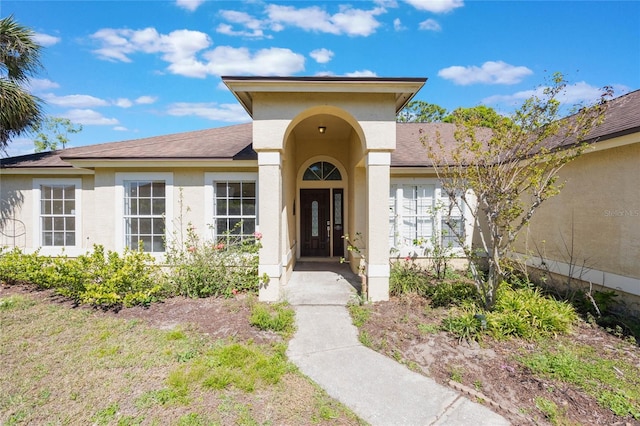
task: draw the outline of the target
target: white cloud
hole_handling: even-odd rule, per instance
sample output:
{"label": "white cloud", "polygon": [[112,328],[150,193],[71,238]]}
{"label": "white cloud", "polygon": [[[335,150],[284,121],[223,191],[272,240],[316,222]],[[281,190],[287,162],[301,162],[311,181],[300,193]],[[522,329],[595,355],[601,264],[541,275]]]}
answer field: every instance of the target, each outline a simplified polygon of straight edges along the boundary
{"label": "white cloud", "polygon": [[210,46],[211,42],[207,34],[198,31],[182,30],[177,30],[167,34],[159,34],[155,28],[148,28],[141,30],[117,29],[106,28],[96,32],[91,37],[99,42],[103,46],[93,51],[101,58],[114,61],[131,62],[129,55],[138,52],[149,53],[162,53],[162,59],[168,62],[175,63],[192,58],[198,52]]}
{"label": "white cloud", "polygon": [[475,66],[470,66],[466,67],[460,66],[453,66],[442,69],[438,72],[438,76],[448,80],[452,80],[455,84],[462,85],[467,85],[476,83],[489,84],[515,84],[521,82],[524,77],[533,74],[533,71],[526,67],[522,66],[514,66],[501,61],[487,61],[481,67]]}
{"label": "white cloud", "polygon": [[243,74],[264,75],[290,75],[304,70],[304,64],[305,60],[304,56],[293,52],[289,49],[277,48],[271,48],[259,50],[253,54],[246,48],[237,48],[226,46],[221,46],[207,52],[203,56],[208,62],[204,65],[206,73],[214,75],[239,75]]}
{"label": "white cloud", "polygon": [[130,62],[129,55],[138,52],[150,54],[160,54],[161,59],[169,63],[167,68],[170,73],[191,77],[203,78],[209,75],[242,74],[269,75],[288,75],[304,70],[304,56],[282,48],[274,48],[263,49],[253,53],[246,48],[238,48],[227,46],[219,46],[212,50],[205,50],[211,45],[211,41],[207,35],[201,32],[186,30],[177,30],[166,35],[160,34],[153,27],[141,30],[115,29],[102,29],[91,36],[103,44],[102,48],[93,51],[100,57],[107,60]]}
{"label": "white cloud", "polygon": [[451,11],[464,5],[464,0],[404,0],[410,5],[417,9],[434,13],[446,13]]}
{"label": "white cloud", "polygon": [[118,98],[114,103],[114,105],[123,108],[130,108],[132,105],[133,107],[133,102],[130,100],[126,98]]}
{"label": "white cloud", "polygon": [[234,36],[240,36],[258,38],[264,37],[264,32],[263,30],[266,24],[264,21],[255,18],[245,12],[241,12],[229,10],[224,10],[219,13],[223,18],[232,23],[240,25],[248,29],[239,31],[234,30],[232,25],[224,23],[220,24],[216,29],[217,32],[227,35]]}
{"label": "white cloud", "polygon": [[437,31],[441,31],[441,27],[439,23],[436,20],[429,18],[419,24],[419,30]]}
{"label": "white cloud", "polygon": [[322,64],[327,63],[332,60],[333,56],[334,56],[334,52],[325,48],[320,48],[322,49],[317,49],[310,52],[310,56],[317,62]]}
{"label": "white cloud", "polygon": [[156,102],[158,98],[153,96],[147,96],[149,95],[145,96],[141,96],[136,99],[135,98],[135,103],[138,104],[152,104]]}
{"label": "white cloud", "polygon": [[115,125],[119,124],[118,120],[114,118],[109,118],[105,117],[101,114],[93,110],[89,109],[72,109],[61,115],[66,118],[67,118],[73,122],[78,123],[84,125]]}
{"label": "white cloud", "polygon": [[358,71],[355,71],[350,73],[346,73],[345,76],[348,77],[375,77],[378,75],[374,72],[369,70],[362,70]]}
{"label": "white cloud", "polygon": [[42,94],[42,98],[48,103],[58,106],[68,108],[87,108],[104,106],[108,106],[110,104],[105,100],[88,95],[74,95],[58,96],[51,93]]}
{"label": "white cloud", "polygon": [[[585,81],[566,86],[565,90],[558,95],[556,99],[566,106],[583,103],[592,103],[598,100],[602,93],[602,89],[588,84]],[[544,98],[544,87],[540,87],[535,89],[517,92],[510,95],[496,95],[488,97],[482,100],[482,103],[489,104],[504,104],[512,106],[521,104],[525,100],[533,96]]]}
{"label": "white cloud", "polygon": [[399,31],[406,30],[406,27],[404,26],[399,18],[395,18],[393,22],[394,29],[395,31]]}
{"label": "white cloud", "polygon": [[128,128],[127,128],[123,126],[116,126],[112,129],[115,131],[128,131]]}
{"label": "white cloud", "polygon": [[35,33],[33,37],[34,41],[39,44],[45,47],[53,46],[61,41],[61,38],[42,33]]}
{"label": "white cloud", "polygon": [[195,116],[215,121],[232,122],[248,122],[250,118],[244,109],[238,104],[195,103],[174,103],[167,110],[167,114],[174,116]]}
{"label": "white cloud", "polygon": [[192,12],[196,10],[205,0],[176,0],[176,5],[181,8],[185,9]]}
{"label": "white cloud", "polygon": [[47,90],[55,89],[60,87],[59,84],[47,79],[31,79],[28,84],[31,90],[35,93]]}
{"label": "white cloud", "polygon": [[375,32],[381,24],[375,17],[387,12],[384,8],[378,7],[370,10],[356,9],[346,6],[340,6],[340,12],[332,15],[318,6],[312,6],[298,9],[292,6],[284,6],[272,4],[267,6],[266,11],[273,30],[281,30],[287,25],[313,32],[327,33],[337,35],[345,34],[351,36],[368,36]]}

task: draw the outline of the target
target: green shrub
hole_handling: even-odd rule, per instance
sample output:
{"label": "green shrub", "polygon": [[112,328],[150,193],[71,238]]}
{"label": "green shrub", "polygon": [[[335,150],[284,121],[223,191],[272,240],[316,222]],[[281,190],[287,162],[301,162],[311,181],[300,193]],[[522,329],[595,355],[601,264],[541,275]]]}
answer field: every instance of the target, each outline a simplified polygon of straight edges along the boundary
{"label": "green shrub", "polygon": [[122,256],[115,252],[110,251],[105,255],[103,246],[95,245],[93,252],[75,258],[42,256],[37,252],[27,255],[17,249],[4,253],[0,253],[0,279],[10,284],[27,283],[43,289],[55,289],[57,293],[81,303],[91,304],[97,306],[109,307],[125,305],[147,304],[160,298],[164,291],[159,269],[155,264],[152,256],[141,251],[126,250]]}
{"label": "green shrub", "polygon": [[461,340],[480,340],[483,331],[481,322],[477,315],[472,311],[467,309],[460,312],[454,310],[451,315],[444,319],[442,325],[444,330],[453,334]]}
{"label": "green shrub", "polygon": [[402,260],[398,259],[391,264],[390,283],[389,291],[391,296],[396,296],[413,293],[421,295],[425,295],[429,284],[429,278],[426,272],[415,263],[414,258],[407,257]]}
{"label": "green shrub", "polygon": [[170,268],[168,279],[171,287],[175,293],[188,297],[202,297],[217,296],[230,297],[241,292],[249,292],[254,293],[258,291],[260,282],[258,274],[258,251],[261,246],[259,241],[261,236],[257,233],[251,238],[243,238],[229,234],[225,235],[216,242],[202,241],[195,232],[193,227],[189,224],[186,241],[182,242],[177,239],[168,247],[166,257],[167,264]]}
{"label": "green shrub", "polygon": [[552,336],[569,332],[573,323],[578,319],[577,314],[570,304],[543,296],[538,289],[530,287],[515,290],[510,288],[504,283],[493,311],[486,314],[488,327],[494,336],[500,338],[515,336],[530,339]]}
{"label": "green shrub", "polygon": [[530,340],[562,334],[569,332],[573,323],[578,319],[577,314],[570,304],[543,296],[539,290],[531,287],[513,289],[503,282],[494,310],[487,312],[483,312],[477,299],[468,299],[462,302],[463,310],[453,310],[451,315],[443,321],[443,328],[462,339],[480,339],[483,333],[488,333],[498,339],[516,337]]}
{"label": "green shrub", "polygon": [[19,248],[15,248],[10,251],[0,250],[0,280],[4,281],[9,284],[34,284],[40,288],[49,288],[44,270],[45,260],[45,256],[40,256],[38,251],[31,254],[24,254]]}
{"label": "green shrub", "polygon": [[95,246],[94,251],[89,258],[78,259],[88,268],[89,280],[85,284],[84,289],[78,296],[79,300],[84,303],[107,307],[119,305],[130,306],[140,304],[148,304],[158,299],[162,294],[164,290],[161,284],[159,269],[155,264],[154,259],[151,255],[140,250],[126,250],[121,257],[117,252],[109,251],[105,256],[103,246]]}
{"label": "green shrub", "polygon": [[459,280],[453,281],[441,281],[433,285],[428,287],[427,292],[433,307],[461,306],[467,304],[477,304],[479,301],[477,290],[471,282]]}

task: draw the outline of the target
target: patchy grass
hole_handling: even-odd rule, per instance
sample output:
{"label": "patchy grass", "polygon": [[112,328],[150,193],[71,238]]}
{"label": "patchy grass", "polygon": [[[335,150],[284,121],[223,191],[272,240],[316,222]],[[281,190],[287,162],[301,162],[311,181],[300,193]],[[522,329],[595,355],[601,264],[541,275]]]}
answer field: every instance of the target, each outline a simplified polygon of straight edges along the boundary
{"label": "patchy grass", "polygon": [[[615,357],[603,357],[602,351],[591,346],[581,345],[558,345],[557,342],[547,341],[540,347],[538,352],[521,356],[519,360],[535,374],[575,385],[594,397],[603,406],[610,409],[618,416],[631,416],[636,420],[640,420],[640,378],[638,374],[638,367],[620,358]],[[614,348],[609,350],[618,350]]]}
{"label": "patchy grass", "polygon": [[280,334],[284,337],[291,337],[295,331],[295,311],[286,303],[281,303],[271,304],[255,302],[251,308],[250,324],[257,327],[262,330],[270,330]]}
{"label": "patchy grass", "polygon": [[3,364],[0,379],[0,424],[12,425],[43,424],[111,424],[126,425],[149,424],[190,425],[234,424],[361,424],[356,417],[297,372],[284,356],[284,345],[212,339],[186,326],[165,330],[151,327],[139,320],[121,320],[91,309],[69,307],[17,295],[0,298],[0,358]]}

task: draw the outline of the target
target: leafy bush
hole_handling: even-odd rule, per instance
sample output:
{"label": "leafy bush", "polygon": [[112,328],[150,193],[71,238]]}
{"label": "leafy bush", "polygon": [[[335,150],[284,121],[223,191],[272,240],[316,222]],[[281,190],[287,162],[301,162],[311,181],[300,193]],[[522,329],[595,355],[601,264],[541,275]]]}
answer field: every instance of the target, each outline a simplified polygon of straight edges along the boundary
{"label": "leafy bush", "polygon": [[84,290],[75,296],[83,303],[109,307],[110,306],[121,305],[130,306],[138,304],[148,304],[156,300],[164,291],[159,275],[159,270],[150,254],[140,251],[126,250],[121,257],[117,252],[110,251],[105,255],[103,246],[95,246],[94,251],[90,257],[82,257],[78,259],[86,266],[89,279],[84,286]]}
{"label": "leafy bush", "polygon": [[240,292],[258,292],[260,281],[258,274],[258,254],[261,236],[258,232],[251,238],[242,238],[236,235],[228,234],[221,238],[216,242],[204,241],[197,235],[193,226],[189,225],[187,229],[187,239],[183,242],[176,238],[167,250],[166,259],[167,264],[170,268],[168,279],[171,287],[175,293],[189,297],[200,297],[219,296],[230,297]]}
{"label": "leafy bush", "polygon": [[0,279],[10,284],[22,283],[32,284],[41,289],[55,289],[57,293],[81,303],[85,303],[97,306],[110,307],[124,305],[147,304],[161,297],[164,291],[159,278],[160,273],[151,255],[138,251],[127,250],[122,256],[115,252],[110,251],[105,255],[103,246],[95,245],[93,252],[75,258],[42,256],[37,252],[30,254],[24,254],[18,248],[0,255]]}
{"label": "leafy bush", "polygon": [[536,288],[529,287],[516,290],[509,288],[507,284],[503,284],[503,288],[499,294],[495,308],[492,312],[487,313],[487,321],[489,330],[497,337],[517,336],[529,339],[552,336],[569,332],[572,324],[579,318],[572,306],[567,303],[546,297]]}
{"label": "leafy bush", "polygon": [[398,259],[391,264],[390,283],[390,295],[397,296],[404,294],[413,293],[421,295],[425,295],[429,282],[429,278],[425,271],[420,266],[415,263],[414,258],[407,257],[402,260]]}
{"label": "leafy bush", "polygon": [[445,329],[462,339],[480,339],[484,333],[488,333],[499,339],[511,337],[517,337],[531,340],[569,332],[573,323],[577,320],[578,316],[572,306],[567,303],[546,297],[538,290],[530,287],[526,288],[513,289],[503,282],[494,310],[486,312],[482,311],[479,303],[469,303],[463,304],[463,309],[454,311],[442,324]]}
{"label": "leafy bush", "polygon": [[478,292],[471,282],[460,280],[455,280],[453,281],[442,281],[428,287],[427,288],[427,295],[430,299],[432,307],[462,306],[466,304],[479,304]]}

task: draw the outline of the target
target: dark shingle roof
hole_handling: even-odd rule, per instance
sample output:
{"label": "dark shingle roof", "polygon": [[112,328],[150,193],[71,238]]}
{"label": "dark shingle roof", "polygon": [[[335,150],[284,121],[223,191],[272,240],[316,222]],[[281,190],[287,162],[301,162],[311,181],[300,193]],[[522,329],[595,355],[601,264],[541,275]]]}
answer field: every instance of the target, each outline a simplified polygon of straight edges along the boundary
{"label": "dark shingle roof", "polygon": [[599,140],[605,140],[621,136],[632,133],[640,132],[640,89],[610,100],[604,122],[588,135],[589,139],[599,138]]}
{"label": "dark shingle roof", "polygon": [[257,155],[252,148],[252,123],[237,125],[133,140],[93,145],[3,159],[1,161],[3,168],[20,167],[71,167],[70,163],[64,160],[213,160],[219,159],[238,160],[249,160],[256,159]]}
{"label": "dark shingle roof", "polygon": [[[252,123],[243,124],[120,142],[108,143],[0,159],[1,168],[71,168],[71,164],[64,160],[204,160],[254,160],[258,157],[252,147]],[[396,123],[397,143],[396,149],[391,156],[391,166],[396,167],[422,167],[431,165],[425,149],[422,140],[435,141],[438,133],[445,147],[454,142],[455,125],[446,123]],[[610,101],[605,121],[588,136],[589,139],[597,138],[601,141],[631,133],[640,132],[640,89]]]}

